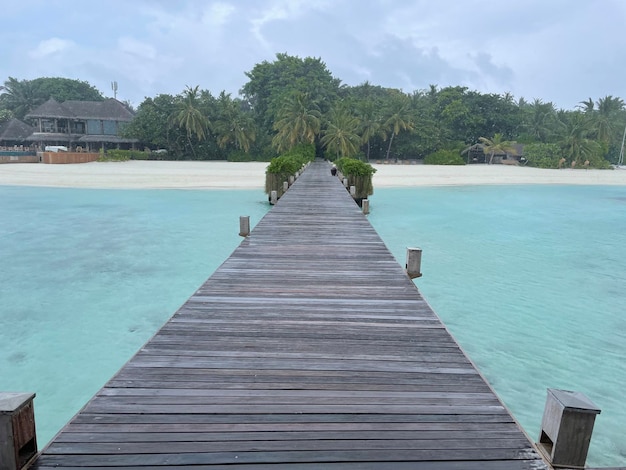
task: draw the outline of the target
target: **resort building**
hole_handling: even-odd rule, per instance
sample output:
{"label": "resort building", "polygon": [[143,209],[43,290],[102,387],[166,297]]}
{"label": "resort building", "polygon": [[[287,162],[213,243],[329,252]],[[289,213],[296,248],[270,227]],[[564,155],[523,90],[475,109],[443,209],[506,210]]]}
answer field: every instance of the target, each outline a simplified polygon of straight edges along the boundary
{"label": "resort building", "polygon": [[44,150],[46,146],[64,146],[70,151],[82,152],[94,152],[100,149],[119,148],[127,149],[132,148],[139,141],[121,137],[121,131],[134,117],[133,113],[123,104],[117,100],[110,98],[103,101],[66,101],[61,103],[51,98],[26,115],[24,119],[33,124],[33,132],[25,139],[25,143],[33,145],[40,150]]}

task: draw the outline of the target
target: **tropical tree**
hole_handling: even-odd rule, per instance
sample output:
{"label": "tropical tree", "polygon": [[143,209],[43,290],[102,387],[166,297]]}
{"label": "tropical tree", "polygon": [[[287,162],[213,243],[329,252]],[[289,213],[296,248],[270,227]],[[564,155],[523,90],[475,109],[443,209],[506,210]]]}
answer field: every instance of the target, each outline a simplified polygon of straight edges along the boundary
{"label": "tropical tree", "polygon": [[194,146],[192,142],[192,136],[200,141],[206,138],[210,124],[208,118],[203,114],[199,108],[199,86],[192,88],[187,86],[174,112],[170,117],[170,124],[183,129],[186,133],[188,143],[195,159],[196,155]]}
{"label": "tropical tree", "polygon": [[574,112],[569,115],[564,124],[564,129],[561,136],[560,145],[564,155],[571,162],[575,164],[580,164],[587,160],[597,157],[600,150],[600,145],[589,137],[593,131],[590,125],[590,121],[580,112]]}
{"label": "tropical tree", "polygon": [[278,115],[278,119],[274,125],[274,129],[277,133],[271,142],[278,152],[283,152],[289,150],[298,144],[307,143],[314,143],[316,138],[320,132],[321,126],[321,114],[317,105],[310,100],[308,94],[301,92],[294,92],[285,99]]}
{"label": "tropical tree", "polygon": [[31,81],[25,80],[18,80],[10,76],[4,83],[4,89],[2,95],[0,95],[0,100],[4,108],[10,110],[17,119],[23,119],[26,114],[35,107],[43,103],[38,97],[35,89]]}
{"label": "tropical tree", "polygon": [[359,119],[350,113],[343,107],[339,107],[331,110],[329,121],[326,124],[321,141],[327,150],[335,154],[337,158],[344,157],[352,157],[356,155],[360,144],[362,140],[358,133],[359,123]]}
{"label": "tropical tree", "polygon": [[554,133],[558,122],[556,118],[556,112],[553,103],[549,102],[545,103],[540,99],[535,98],[532,103],[524,105],[522,109],[523,115],[523,119],[521,129],[527,133],[534,141],[543,142],[547,142]]}
{"label": "tropical tree", "polygon": [[255,124],[251,116],[243,112],[240,100],[233,100],[230,95],[222,91],[217,101],[218,111],[218,115],[214,123],[214,130],[217,135],[217,142],[221,149],[231,145],[240,150],[248,153],[252,144],[256,138],[256,131]]}
{"label": "tropical tree", "polygon": [[608,146],[615,135],[618,113],[624,109],[624,101],[620,98],[618,98],[608,95],[597,101],[597,111],[593,113],[592,124],[592,128],[597,139]]}
{"label": "tropical tree", "polygon": [[580,101],[578,105],[576,107],[586,114],[592,114],[595,108],[595,104],[591,97],[586,100]]}
{"label": "tropical tree", "polygon": [[7,109],[0,109],[0,124],[9,120],[13,117],[13,115],[11,111]]}
{"label": "tropical tree", "polygon": [[4,83],[3,92],[0,96],[0,106],[10,110],[16,118],[23,119],[28,112],[52,98],[60,102],[68,100],[91,101],[102,101],[104,98],[98,90],[87,82],[59,77],[45,77],[32,80],[19,80],[10,76]]}
{"label": "tropical tree", "polygon": [[386,118],[382,127],[386,132],[391,134],[386,154],[386,159],[389,159],[390,153],[394,138],[397,135],[402,131],[413,130],[414,126],[412,121],[411,108],[410,109],[411,102],[410,98],[402,92],[397,92],[389,104],[386,114]]}
{"label": "tropical tree", "polygon": [[315,104],[321,113],[327,113],[337,98],[341,80],[333,77],[323,61],[319,58],[290,56],[285,53],[279,53],[273,62],[264,61],[255,65],[251,71],[245,73],[249,80],[241,89],[242,96],[249,104],[257,120],[258,125],[269,133],[272,129],[275,122],[279,120],[286,98],[296,92],[308,95],[307,101]]}
{"label": "tropical tree", "polygon": [[479,140],[483,146],[483,151],[486,155],[490,155],[488,163],[491,164],[493,160],[494,154],[502,154],[511,153],[515,154],[516,150],[514,146],[517,142],[504,140],[502,134],[496,133],[492,139],[489,139],[484,137],[480,137]]}

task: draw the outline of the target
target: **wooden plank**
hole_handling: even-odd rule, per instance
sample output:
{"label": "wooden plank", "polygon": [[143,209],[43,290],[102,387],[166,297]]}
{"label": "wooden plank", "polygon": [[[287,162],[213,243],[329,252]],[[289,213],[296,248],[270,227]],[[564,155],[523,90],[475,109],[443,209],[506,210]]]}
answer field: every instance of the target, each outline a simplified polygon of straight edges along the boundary
{"label": "wooden plank", "polygon": [[304,173],[225,262],[174,315],[166,325],[109,381],[44,451],[33,468],[184,468],[309,469],[313,468],[338,469],[537,469],[546,468],[523,432],[446,330],[345,190],[323,162],[316,162]]}

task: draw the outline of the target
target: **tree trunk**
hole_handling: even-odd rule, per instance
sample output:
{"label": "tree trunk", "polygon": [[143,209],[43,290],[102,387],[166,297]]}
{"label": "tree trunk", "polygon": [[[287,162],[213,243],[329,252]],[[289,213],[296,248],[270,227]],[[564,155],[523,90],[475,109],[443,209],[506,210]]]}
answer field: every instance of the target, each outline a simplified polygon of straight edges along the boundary
{"label": "tree trunk", "polygon": [[395,134],[395,132],[393,132],[391,138],[390,137],[390,142],[387,150],[386,157],[387,162],[389,159],[390,154],[390,150],[392,145]]}
{"label": "tree trunk", "polygon": [[196,159],[196,154],[191,141],[190,135],[188,135],[188,142],[190,146],[194,159],[195,161]]}

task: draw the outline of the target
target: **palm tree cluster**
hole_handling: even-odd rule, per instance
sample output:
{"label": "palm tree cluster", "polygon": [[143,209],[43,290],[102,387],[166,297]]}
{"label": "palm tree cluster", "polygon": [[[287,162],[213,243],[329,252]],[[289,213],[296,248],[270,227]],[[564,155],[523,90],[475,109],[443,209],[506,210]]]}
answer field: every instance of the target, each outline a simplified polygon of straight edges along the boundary
{"label": "palm tree cluster", "polygon": [[[530,102],[521,97],[517,102],[511,94],[480,93],[461,86],[439,88],[435,85],[410,93],[366,83],[355,86],[342,85],[318,58],[301,58],[278,53],[275,61],[258,63],[246,75],[249,79],[236,98],[222,91],[216,98],[207,90],[188,86],[180,95],[161,94],[144,100],[138,107],[135,119],[125,130],[125,136],[138,139],[147,147],[168,149],[168,158],[189,159],[268,160],[300,144],[311,143],[315,145],[317,155],[330,158],[355,157],[365,160],[421,159],[442,151],[460,154],[464,148],[481,142],[487,152],[487,160],[511,147],[514,142],[524,144],[529,164],[555,166],[563,157],[568,163],[589,161],[593,167],[618,161],[626,118],[623,99],[608,95],[596,101],[590,98],[581,102],[575,110],[557,109],[553,103],[536,99]],[[21,117],[40,102],[48,91],[68,100],[92,94],[92,99],[102,99],[101,95],[87,83],[60,79],[40,79],[23,82],[10,77],[0,92],[0,118]]]}

